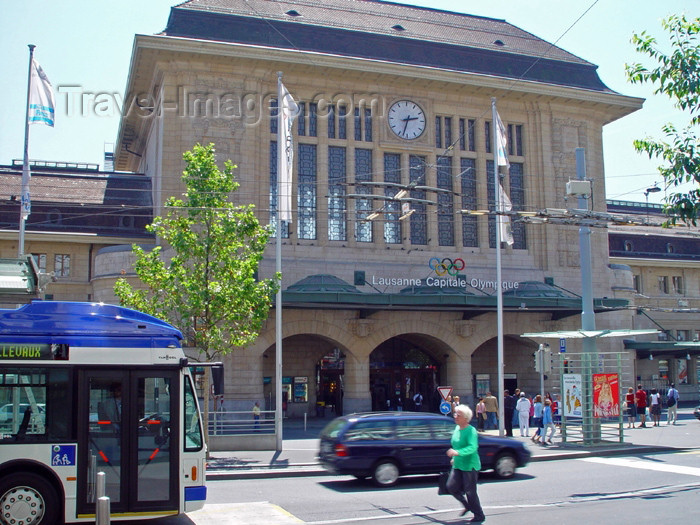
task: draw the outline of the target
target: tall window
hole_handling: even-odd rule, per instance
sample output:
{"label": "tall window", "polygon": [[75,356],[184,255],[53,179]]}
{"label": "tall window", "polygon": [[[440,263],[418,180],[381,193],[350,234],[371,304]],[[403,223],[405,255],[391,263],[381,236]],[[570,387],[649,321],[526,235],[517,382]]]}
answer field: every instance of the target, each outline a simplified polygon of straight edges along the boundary
{"label": "tall window", "polygon": [[640,274],[634,274],[633,277],[633,286],[636,293],[642,293],[642,279]]}
{"label": "tall window", "polygon": [[309,103],[309,136],[313,137],[317,136],[317,103]]}
{"label": "tall window", "polygon": [[675,293],[680,295],[684,294],[683,277],[681,276],[673,276],[672,278],[673,288]]}
{"label": "tall window", "polygon": [[669,293],[668,282],[668,277],[666,276],[659,276],[658,279],[658,286],[659,292],[663,294],[667,294]]}
{"label": "tall window", "polygon": [[489,121],[484,122],[485,142],[485,149],[486,153],[492,153],[492,149],[491,145],[492,139],[491,122]]}
{"label": "tall window", "polygon": [[335,105],[328,105],[327,124],[327,132],[328,138],[336,138],[336,133],[335,110]]}
{"label": "tall window", "polygon": [[[356,224],[355,233],[357,242],[373,242],[372,229],[372,222],[364,219],[372,212],[373,199],[356,199]],[[355,149],[355,182],[368,182],[372,181],[372,149],[358,149]],[[371,194],[372,191],[369,185],[356,184],[356,193],[361,194]]]}
{"label": "tall window", "polygon": [[270,102],[270,132],[277,135],[278,129],[278,103],[277,99],[272,99]]}
{"label": "tall window", "polygon": [[[410,225],[411,229],[410,234],[411,244],[416,245],[428,245],[427,230],[427,222],[426,205],[422,203],[411,202],[411,207],[414,212],[410,217]],[[425,157],[414,155],[410,155],[409,160],[409,165],[410,173],[409,180],[417,185],[425,185],[426,166]],[[423,190],[417,190],[413,189],[410,193],[411,198],[418,199],[426,199],[426,192]]]}
{"label": "tall window", "polygon": [[329,146],[329,170],[328,225],[328,232],[329,240],[334,241],[343,241],[347,240],[346,216],[346,201],[345,197],[346,189],[346,149],[342,147]]}
{"label": "tall window", "polygon": [[40,272],[45,272],[46,270],[46,257],[47,257],[45,253],[34,253],[36,254],[32,254],[32,258],[33,258],[36,265]]}
{"label": "tall window", "polygon": [[[270,141],[270,157],[269,161],[270,167],[270,223],[275,231],[276,234],[277,222],[278,191],[277,180],[277,162],[278,160],[277,141]],[[289,238],[289,225],[286,221],[282,223],[282,228],[280,234],[282,238]]]}
{"label": "tall window", "polygon": [[[398,244],[402,242],[401,235],[401,223],[399,219],[401,211],[400,209],[401,205],[399,201],[387,201],[385,205],[384,239],[387,244]],[[401,184],[401,171],[400,167],[401,157],[399,154],[387,153],[384,156],[384,181],[390,183]],[[385,196],[394,196],[400,191],[393,187],[385,188]]]}
{"label": "tall window", "polygon": [[[477,207],[477,188],[475,159],[467,158],[460,158],[460,174],[462,201],[462,209],[475,210]],[[464,214],[462,218],[462,228],[463,246],[468,247],[478,247],[478,217]]]}
{"label": "tall window", "polygon": [[298,150],[299,154],[298,173],[298,217],[299,225],[298,238],[303,239],[312,240],[316,238],[317,181],[317,163],[316,146],[309,144],[299,144]]}
{"label": "tall window", "polygon": [[437,187],[441,189],[449,190],[449,192],[437,192],[438,214],[438,242],[440,246],[454,246],[454,211],[453,196],[452,157],[446,157],[442,156],[437,158]]}
{"label": "tall window", "polygon": [[372,116],[371,109],[367,108],[362,109],[360,108],[355,108],[354,113],[355,130],[354,131],[356,141],[372,142],[373,138],[372,127]]}
{"label": "tall window", "polygon": [[306,102],[298,102],[298,107],[299,109],[297,117],[297,130],[299,136],[306,136]]}
{"label": "tall window", "polygon": [[66,277],[70,276],[70,255],[66,254],[55,254],[54,259],[54,270],[56,277]]}
{"label": "tall window", "polygon": [[[511,201],[514,211],[522,211],[525,207],[525,196],[523,167],[523,163],[511,163],[509,172],[510,186],[510,193],[509,197]],[[514,249],[526,249],[526,234],[525,223],[518,221],[511,221],[511,225],[514,243],[513,246]]]}
{"label": "tall window", "polygon": [[442,148],[442,117],[436,115],[435,120],[435,148]]}

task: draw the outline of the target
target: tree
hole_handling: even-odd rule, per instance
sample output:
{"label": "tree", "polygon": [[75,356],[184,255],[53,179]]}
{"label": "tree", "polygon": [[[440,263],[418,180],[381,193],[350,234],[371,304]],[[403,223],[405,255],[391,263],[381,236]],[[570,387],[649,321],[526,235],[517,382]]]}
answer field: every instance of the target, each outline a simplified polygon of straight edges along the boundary
{"label": "tree", "polygon": [[183,200],[171,196],[165,203],[166,217],[156,217],[148,228],[170,248],[164,251],[160,245],[149,251],[135,245],[133,251],[136,257],[135,272],[147,289],[133,287],[124,279],[119,279],[113,287],[122,304],[169,321],[184,333],[190,344],[197,347],[206,360],[211,361],[255,340],[268,316],[272,299],[277,290],[277,279],[257,280],[256,271],[270,236],[270,228],[261,226],[253,211],[254,205],[237,206],[229,201],[229,194],[239,187],[233,176],[234,165],[226,160],[223,171],[216,166],[214,145],[202,146],[198,144],[183,155],[186,165],[183,175],[186,191]]}
{"label": "tree", "polygon": [[673,224],[677,218],[696,226],[700,208],[700,141],[696,133],[700,122],[700,46],[697,41],[700,30],[700,18],[688,21],[685,16],[673,15],[662,21],[663,28],[668,32],[672,50],[670,54],[665,53],[657,46],[657,40],[646,32],[633,35],[632,42],[636,47],[636,51],[654,60],[658,66],[650,69],[639,63],[626,64],[627,79],[632,83],[651,83],[656,85],[655,94],[664,94],[673,100],[676,107],[688,113],[690,118],[688,125],[680,131],[671,123],[662,126],[667,141],[659,141],[649,138],[634,141],[635,150],[647,153],[650,158],[659,158],[665,163],[658,168],[668,187],[678,188],[682,184],[691,183],[695,186],[688,192],[677,191],[669,195],[666,210]]}

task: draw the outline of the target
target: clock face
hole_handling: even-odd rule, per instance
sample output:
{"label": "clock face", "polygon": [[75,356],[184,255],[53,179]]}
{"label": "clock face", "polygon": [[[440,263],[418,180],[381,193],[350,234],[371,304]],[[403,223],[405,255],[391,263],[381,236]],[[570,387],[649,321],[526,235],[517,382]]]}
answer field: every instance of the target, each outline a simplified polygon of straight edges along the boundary
{"label": "clock face", "polygon": [[426,125],[426,120],[424,112],[416,103],[406,100],[401,100],[396,102],[389,108],[388,117],[388,122],[389,126],[394,133],[401,138],[409,140],[415,139],[421,136],[425,129]]}

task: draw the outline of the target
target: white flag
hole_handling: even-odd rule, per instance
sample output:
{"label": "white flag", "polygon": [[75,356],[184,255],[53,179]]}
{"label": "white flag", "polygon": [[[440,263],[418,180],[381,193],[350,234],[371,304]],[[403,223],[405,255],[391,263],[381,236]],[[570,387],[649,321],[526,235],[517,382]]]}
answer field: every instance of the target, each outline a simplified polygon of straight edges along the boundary
{"label": "white flag", "polygon": [[497,111],[495,112],[496,120],[496,146],[497,166],[506,166],[509,170],[509,163],[507,155],[507,135],[505,127],[501,120]]}
{"label": "white flag", "polygon": [[55,104],[54,93],[51,84],[46,75],[36,61],[32,57],[29,97],[29,107],[28,124],[41,123],[54,127]]}
{"label": "white flag", "polygon": [[292,178],[294,149],[292,135],[292,127],[294,120],[297,115],[299,110],[298,106],[283,84],[279,81],[278,109],[280,116],[280,139],[278,142],[278,148],[281,148],[278,158],[278,176],[280,181],[278,199],[277,198],[278,220],[283,221],[291,222],[292,218]]}
{"label": "white flag", "polygon": [[[509,245],[513,245],[514,243],[511,226],[510,217],[506,215],[498,215],[498,219],[500,231],[501,240]],[[501,184],[498,184],[499,198],[499,212],[507,212],[512,210],[512,204],[509,198],[505,192]]]}

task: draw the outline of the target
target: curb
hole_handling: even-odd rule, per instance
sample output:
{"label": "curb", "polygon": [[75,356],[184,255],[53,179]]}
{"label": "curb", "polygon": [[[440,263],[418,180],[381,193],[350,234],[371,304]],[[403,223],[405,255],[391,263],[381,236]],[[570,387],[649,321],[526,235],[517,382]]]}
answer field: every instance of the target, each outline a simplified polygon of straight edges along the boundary
{"label": "curb", "polygon": [[[317,463],[305,463],[303,464],[293,464],[283,468],[277,468],[273,467],[244,470],[239,467],[223,470],[206,471],[206,479],[213,480],[261,479],[295,477],[333,475],[324,469]],[[531,457],[530,462],[554,461],[558,460],[577,459],[591,457],[608,457],[633,454],[646,454],[668,452],[680,452],[697,449],[694,447],[642,446],[622,446],[618,448],[609,448],[590,450],[565,451]]]}

